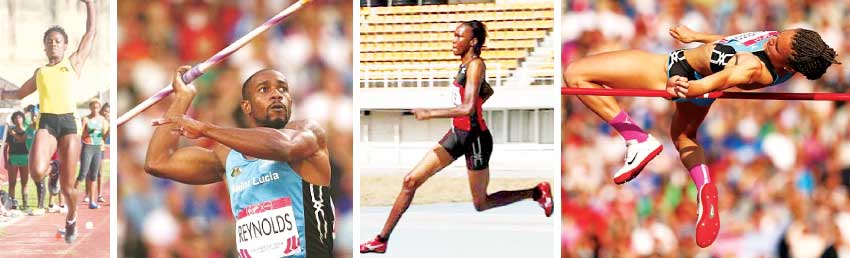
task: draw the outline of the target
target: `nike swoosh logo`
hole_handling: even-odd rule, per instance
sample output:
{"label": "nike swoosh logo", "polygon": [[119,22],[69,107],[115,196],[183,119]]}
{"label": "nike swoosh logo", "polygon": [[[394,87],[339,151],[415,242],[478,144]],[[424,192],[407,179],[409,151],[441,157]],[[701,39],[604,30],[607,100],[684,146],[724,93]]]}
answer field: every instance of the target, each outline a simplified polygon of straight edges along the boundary
{"label": "nike swoosh logo", "polygon": [[627,165],[631,165],[635,160],[637,156],[637,154],[636,154],[634,155],[633,155],[630,161],[627,161]]}

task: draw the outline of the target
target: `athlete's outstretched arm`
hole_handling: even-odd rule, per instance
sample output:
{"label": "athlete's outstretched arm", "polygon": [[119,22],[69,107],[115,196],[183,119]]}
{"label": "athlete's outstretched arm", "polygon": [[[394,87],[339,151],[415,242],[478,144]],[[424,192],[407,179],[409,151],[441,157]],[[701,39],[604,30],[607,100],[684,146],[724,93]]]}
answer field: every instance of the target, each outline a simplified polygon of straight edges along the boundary
{"label": "athlete's outstretched arm", "polygon": [[702,43],[710,43],[718,41],[724,38],[724,35],[720,35],[704,33],[694,31],[687,27],[682,25],[669,29],[669,34],[675,39],[683,43],[699,42]]}
{"label": "athlete's outstretched arm", "polygon": [[481,83],[485,68],[484,63],[481,59],[474,59],[469,64],[467,68],[467,76],[466,85],[464,85],[464,100],[462,104],[456,107],[439,109],[418,109],[414,110],[414,114],[418,120],[424,120],[432,118],[450,118],[462,116],[468,116],[473,112],[476,98],[478,98],[479,87]]}
{"label": "athlete's outstretched arm", "polygon": [[[36,69],[33,74],[20,88],[13,90],[0,90],[0,99],[21,99],[35,92],[36,88],[36,73],[39,71]],[[11,84],[10,82],[3,80],[5,84]],[[16,86],[12,84],[11,86]]]}
{"label": "athlete's outstretched arm", "polygon": [[181,134],[190,138],[208,137],[223,145],[235,150],[245,155],[262,159],[289,162],[298,161],[308,158],[319,150],[318,137],[312,131],[306,130],[302,131],[286,129],[280,130],[266,127],[246,128],[238,128],[224,127],[209,123],[198,121],[184,115],[173,115],[157,121],[155,125],[167,125],[176,126]]}
{"label": "athlete's outstretched arm", "polygon": [[675,87],[675,91],[683,93],[687,97],[700,97],[706,93],[723,90],[734,87],[745,86],[750,89],[755,85],[770,85],[772,78],[758,58],[751,54],[747,53],[738,53],[735,57],[725,69],[713,74],[698,80],[679,82],[674,85],[668,79],[668,93],[671,87]]}
{"label": "athlete's outstretched arm", "polygon": [[77,50],[69,58],[74,69],[77,73],[78,77],[80,75],[85,62],[91,51],[96,32],[96,18],[93,0],[81,0],[86,6],[87,15],[86,26],[86,31],[82,38]]}
{"label": "athlete's outstretched arm", "polygon": [[[178,129],[176,125],[168,124],[159,126],[155,129],[147,150],[144,170],[154,176],[170,179],[189,184],[207,184],[220,181],[225,170],[223,163],[213,150],[196,147],[188,147],[178,148],[179,135],[172,132]],[[170,96],[172,103],[165,115],[166,117],[180,115],[187,111],[195,95],[195,89],[183,83],[180,75],[189,69],[189,66],[183,66],[178,69],[173,81],[174,93]]]}

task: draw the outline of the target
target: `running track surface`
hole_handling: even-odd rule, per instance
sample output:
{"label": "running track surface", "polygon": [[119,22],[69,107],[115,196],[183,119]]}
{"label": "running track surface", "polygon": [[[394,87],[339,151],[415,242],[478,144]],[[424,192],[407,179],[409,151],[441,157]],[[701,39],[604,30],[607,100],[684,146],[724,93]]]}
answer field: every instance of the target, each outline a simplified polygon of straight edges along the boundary
{"label": "running track surface", "polygon": [[[542,209],[534,201],[522,201],[511,205],[496,208],[483,212],[475,212],[472,203],[459,203],[416,205],[411,205],[394,231],[385,254],[365,254],[360,257],[390,258],[395,257],[415,258],[420,257],[442,257],[446,258],[455,257],[553,257],[553,219],[544,217]],[[389,212],[391,207],[361,207],[360,212],[360,233],[358,245],[373,238],[378,234]]]}
{"label": "running track surface", "polygon": [[[25,216],[15,218],[12,225],[0,226],[0,257],[12,257],[16,258],[33,257],[92,257],[97,258],[110,256],[109,245],[110,240],[109,217],[110,203],[100,203],[100,209],[91,210],[86,203],[82,203],[82,196],[77,204],[78,209],[77,228],[78,235],[76,241],[72,244],[65,243],[64,238],[56,239],[57,230],[64,227],[65,214],[49,213],[43,216]],[[108,200],[110,195],[109,188],[109,182],[104,182],[102,195]],[[85,229],[85,222],[93,222],[93,229]],[[79,188],[84,189],[84,182]]]}

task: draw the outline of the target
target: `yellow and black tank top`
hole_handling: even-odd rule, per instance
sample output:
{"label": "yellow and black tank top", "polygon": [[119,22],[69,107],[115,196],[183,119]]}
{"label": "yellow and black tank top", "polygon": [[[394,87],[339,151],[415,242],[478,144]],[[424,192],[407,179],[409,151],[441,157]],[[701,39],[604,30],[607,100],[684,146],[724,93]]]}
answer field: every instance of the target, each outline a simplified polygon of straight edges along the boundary
{"label": "yellow and black tank top", "polygon": [[37,90],[39,98],[40,109],[42,113],[59,114],[64,114],[73,113],[75,109],[71,92],[78,78],[77,74],[66,56],[60,63],[52,66],[42,66],[38,71],[36,75]]}

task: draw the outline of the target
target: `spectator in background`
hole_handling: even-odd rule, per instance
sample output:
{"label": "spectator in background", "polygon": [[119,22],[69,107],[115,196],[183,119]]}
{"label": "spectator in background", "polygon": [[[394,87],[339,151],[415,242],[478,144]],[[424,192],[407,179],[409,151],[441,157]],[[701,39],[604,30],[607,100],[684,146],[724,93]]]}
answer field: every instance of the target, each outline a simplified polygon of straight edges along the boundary
{"label": "spectator in background", "polygon": [[85,179],[86,182],[84,202],[88,203],[90,209],[98,209],[99,206],[94,195],[94,188],[92,185],[99,177],[102,158],[102,145],[109,129],[108,121],[99,112],[101,109],[101,102],[97,99],[92,99],[89,103],[89,114],[81,118],[82,132],[82,138],[81,136],[82,145],[80,157],[80,166],[78,175],[75,184],[75,189]]}
{"label": "spectator in background", "polygon": [[[104,118],[106,125],[104,135],[104,143],[101,147],[101,163],[99,175],[100,174],[102,175],[103,168],[102,164],[102,160],[106,158],[106,152],[110,143],[110,139],[109,135],[110,131],[109,122],[109,117],[110,107],[109,103],[104,103],[99,112],[100,116]],[[101,193],[102,188],[101,183],[102,176],[98,176],[95,189],[97,194],[97,203],[106,203],[105,199]]]}
{"label": "spectator in background", "polygon": [[[49,169],[49,181],[48,212],[59,213],[63,213],[67,212],[67,209],[63,203],[63,199],[60,193],[59,172],[59,159],[57,153],[53,153],[55,154],[52,156]],[[53,202],[53,196],[57,197],[57,202],[55,205]]]}
{"label": "spectator in background", "polygon": [[[6,169],[8,173],[8,181],[9,179],[8,192],[13,204],[13,209],[18,209],[25,211],[29,211],[27,188],[29,180],[28,161],[28,151],[26,147],[26,137],[24,124],[24,113],[20,111],[15,111],[11,117],[12,124],[7,128],[8,132],[6,138],[6,146],[5,150],[6,156]],[[15,192],[19,177],[21,184],[21,206],[17,206],[17,201]]]}
{"label": "spectator in background", "polygon": [[[26,140],[26,148],[28,152],[32,150],[33,142],[35,138],[37,127],[36,123],[38,115],[38,105],[31,105],[26,106],[24,110],[24,121]],[[45,192],[45,182],[44,181],[40,182],[34,182],[37,190],[37,199],[38,205],[37,209],[34,209],[31,214],[35,215],[44,213],[44,199],[47,194]]]}

